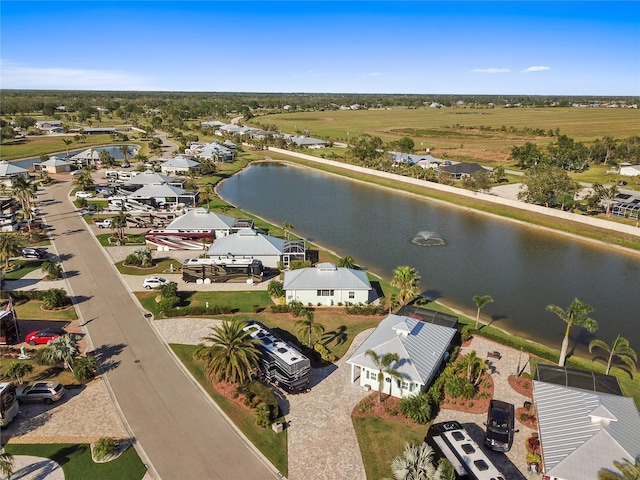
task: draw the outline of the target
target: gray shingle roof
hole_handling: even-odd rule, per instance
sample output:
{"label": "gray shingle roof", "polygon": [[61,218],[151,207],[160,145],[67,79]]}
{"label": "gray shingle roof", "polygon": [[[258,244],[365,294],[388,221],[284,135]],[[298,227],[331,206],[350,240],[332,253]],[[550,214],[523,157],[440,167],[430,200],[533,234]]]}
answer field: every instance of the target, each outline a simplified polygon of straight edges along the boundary
{"label": "gray shingle roof", "polygon": [[625,459],[632,461],[640,454],[640,416],[634,402],[631,398],[596,392],[538,381],[534,381],[534,398],[538,414],[540,436],[546,473],[560,478],[592,479],[597,480],[599,470],[603,468],[613,468],[613,462]]}
{"label": "gray shingle roof", "polygon": [[375,370],[373,363],[364,353],[370,349],[379,355],[387,353],[397,353],[400,357],[400,362],[392,367],[400,372],[405,378],[425,384],[430,380],[456,333],[456,329],[427,323],[408,317],[391,314],[385,318],[349,359],[347,363]]}
{"label": "gray shingle roof", "polygon": [[338,268],[329,263],[322,263],[310,268],[304,268],[285,272],[283,288],[286,290],[343,289],[361,290],[363,289],[370,290],[371,286],[370,282],[365,272],[346,268]]}

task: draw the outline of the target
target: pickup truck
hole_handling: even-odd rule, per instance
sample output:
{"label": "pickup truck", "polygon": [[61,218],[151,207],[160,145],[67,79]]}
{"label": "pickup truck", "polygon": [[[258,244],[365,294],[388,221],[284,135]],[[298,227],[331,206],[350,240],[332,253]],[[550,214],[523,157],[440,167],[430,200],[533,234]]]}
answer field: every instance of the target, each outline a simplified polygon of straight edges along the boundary
{"label": "pickup truck", "polygon": [[95,224],[98,228],[110,228],[112,225],[112,220],[111,218],[107,218],[107,219],[96,221]]}

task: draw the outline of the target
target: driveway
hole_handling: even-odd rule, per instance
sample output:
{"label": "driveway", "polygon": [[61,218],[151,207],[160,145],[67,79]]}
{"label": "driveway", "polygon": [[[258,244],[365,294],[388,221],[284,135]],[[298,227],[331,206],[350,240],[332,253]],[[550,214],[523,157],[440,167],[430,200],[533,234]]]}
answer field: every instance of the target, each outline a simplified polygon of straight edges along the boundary
{"label": "driveway", "polygon": [[69,184],[61,183],[48,188],[43,196],[55,199],[45,207],[47,221],[55,227],[55,247],[63,260],[63,269],[79,273],[68,279],[71,294],[80,299],[77,308],[85,328],[99,355],[109,392],[126,421],[127,431],[138,440],[143,461],[150,462],[162,479],[222,478],[227,479],[256,479],[277,478],[277,472],[229,422],[205,392],[188,376],[150,326],[134,297],[121,281],[115,268],[75,210],[68,197]]}

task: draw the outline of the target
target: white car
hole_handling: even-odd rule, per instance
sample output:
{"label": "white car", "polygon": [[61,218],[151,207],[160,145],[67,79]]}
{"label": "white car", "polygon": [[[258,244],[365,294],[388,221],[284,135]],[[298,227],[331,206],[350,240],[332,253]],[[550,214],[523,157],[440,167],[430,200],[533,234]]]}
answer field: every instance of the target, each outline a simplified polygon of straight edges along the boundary
{"label": "white car", "polygon": [[143,282],[143,287],[147,289],[152,289],[157,288],[168,283],[168,280],[162,277],[154,276],[150,276],[152,277],[146,277]]}
{"label": "white car", "polygon": [[75,197],[78,198],[93,198],[94,196],[92,193],[84,191],[78,191],[75,193]]}

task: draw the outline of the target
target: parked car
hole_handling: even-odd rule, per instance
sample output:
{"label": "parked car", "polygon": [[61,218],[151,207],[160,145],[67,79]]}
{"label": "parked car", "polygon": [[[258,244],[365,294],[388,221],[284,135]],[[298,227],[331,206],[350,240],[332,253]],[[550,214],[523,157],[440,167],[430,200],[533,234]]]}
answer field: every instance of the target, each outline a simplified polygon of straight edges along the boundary
{"label": "parked car", "polygon": [[485,444],[494,451],[505,452],[509,451],[513,445],[514,434],[517,430],[514,429],[514,420],[515,416],[514,409],[514,405],[500,400],[492,399],[490,402],[487,416]]}
{"label": "parked car", "polygon": [[131,165],[130,162],[126,161],[127,162],[123,162],[121,166],[123,168],[130,168]]}
{"label": "parked car", "polygon": [[624,180],[621,180],[617,182],[617,185],[620,186],[625,186],[629,183],[628,182]]}
{"label": "parked car", "polygon": [[146,277],[143,282],[143,287],[147,289],[153,289],[165,284],[168,283],[168,280],[162,277],[154,276],[150,276],[152,277]]}
{"label": "parked car", "polygon": [[58,382],[38,382],[32,385],[20,386],[16,388],[16,395],[19,402],[44,402],[47,406],[59,400],[64,396],[65,390],[62,384]]}
{"label": "parked car", "polygon": [[81,190],[76,192],[75,195],[76,198],[93,198],[94,196],[94,194],[84,191]]}
{"label": "parked car", "polygon": [[47,250],[43,248],[31,247],[22,247],[21,250],[22,256],[25,258],[31,258],[42,259],[46,258],[48,254]]}
{"label": "parked car", "polygon": [[34,331],[28,334],[25,338],[25,342],[31,345],[42,344],[47,344],[54,339],[67,334],[66,330],[50,328],[38,331]]}
{"label": "parked car", "polygon": [[111,228],[113,222],[112,218],[108,218],[100,221],[96,221],[95,224],[98,228]]}
{"label": "parked car", "polygon": [[74,170],[70,172],[70,176],[71,175],[73,176],[80,175],[83,173],[82,170]]}

